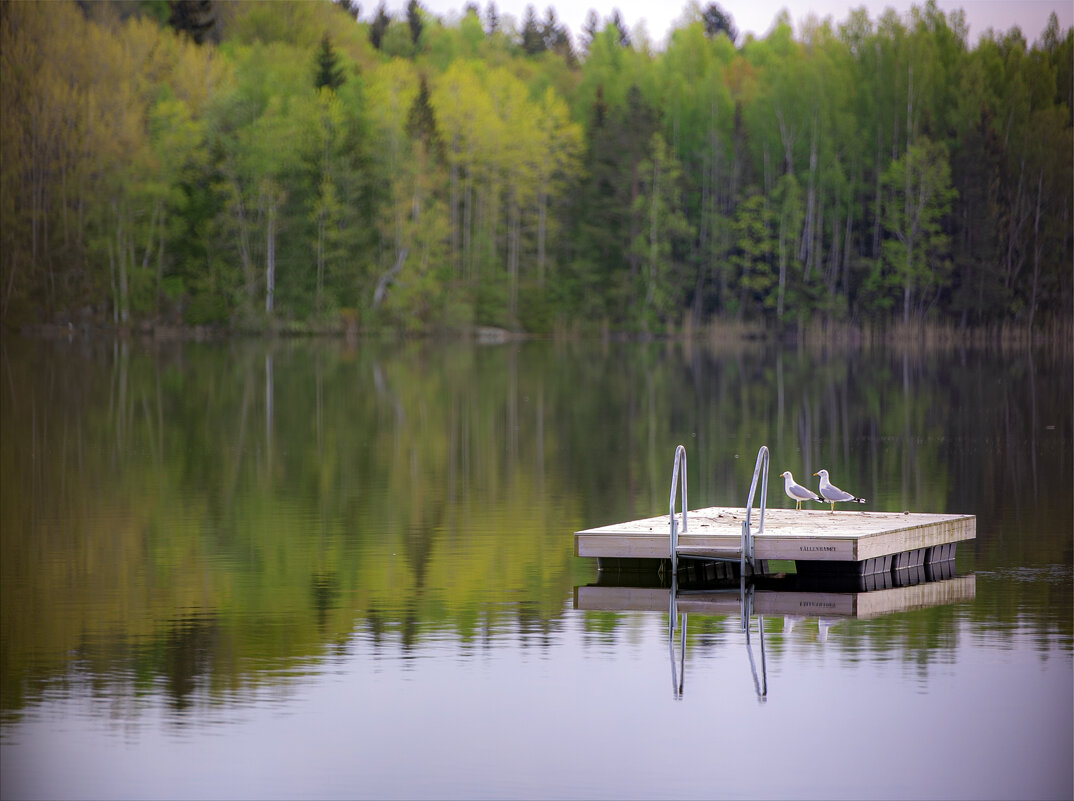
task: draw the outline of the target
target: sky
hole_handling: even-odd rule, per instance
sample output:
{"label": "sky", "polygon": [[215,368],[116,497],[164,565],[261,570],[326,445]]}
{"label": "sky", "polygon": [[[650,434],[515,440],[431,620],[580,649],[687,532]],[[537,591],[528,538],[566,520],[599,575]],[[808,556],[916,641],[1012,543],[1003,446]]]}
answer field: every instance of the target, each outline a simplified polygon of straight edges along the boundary
{"label": "sky", "polygon": [[[577,41],[588,11],[594,8],[603,24],[614,8],[618,9],[628,28],[632,30],[643,20],[650,40],[655,47],[662,48],[668,33],[682,17],[689,0],[570,0],[495,0],[499,15],[513,15],[520,27],[527,5],[534,5],[539,20],[543,20],[550,5],[555,9],[557,18],[569,28],[573,39]],[[731,16],[740,34],[739,43],[746,32],[761,38],[766,34],[780,10],[787,8],[795,27],[812,12],[822,19],[829,15],[835,25],[846,20],[850,10],[864,6],[874,22],[889,6],[905,18],[912,5],[924,6],[924,0],[859,0],[852,2],[828,0],[717,0],[718,5]],[[1036,41],[1045,27],[1050,13],[1054,10],[1063,31],[1074,25],[1074,0],[937,0],[937,7],[946,13],[959,9],[964,10],[969,28],[968,42],[972,46],[989,27],[1004,32],[1017,24],[1029,44]],[[460,15],[468,0],[419,0],[424,8],[448,21]],[[395,17],[403,16],[407,0],[387,0],[386,9]],[[377,4],[376,0],[361,2],[364,17],[369,16]],[[484,15],[489,0],[473,0]],[[709,0],[698,0],[703,8]]]}

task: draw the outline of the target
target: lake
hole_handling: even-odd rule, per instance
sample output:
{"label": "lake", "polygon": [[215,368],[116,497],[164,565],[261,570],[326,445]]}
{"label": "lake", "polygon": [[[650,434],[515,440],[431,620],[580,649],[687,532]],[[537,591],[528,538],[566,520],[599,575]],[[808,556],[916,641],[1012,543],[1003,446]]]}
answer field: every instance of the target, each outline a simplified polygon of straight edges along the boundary
{"label": "lake", "polygon": [[[136,340],[26,340],[8,333],[2,341],[0,791],[8,798],[1067,798],[1074,794],[1074,591],[1074,368],[1069,349],[849,348],[670,342],[379,343],[309,340],[149,343]],[[776,475],[786,469],[815,488],[812,472],[827,467],[835,483],[869,500],[864,510],[976,514],[977,538],[959,545],[950,578],[959,591],[937,603],[900,599],[879,614],[751,615],[743,632],[738,590],[727,589],[728,607],[690,615],[669,639],[669,589],[649,576],[624,581],[573,555],[573,531],[666,512],[675,446],[687,446],[690,506],[744,506],[759,446],[772,450],[769,505],[793,509]],[[582,608],[606,588],[610,598],[647,598],[628,608]]]}

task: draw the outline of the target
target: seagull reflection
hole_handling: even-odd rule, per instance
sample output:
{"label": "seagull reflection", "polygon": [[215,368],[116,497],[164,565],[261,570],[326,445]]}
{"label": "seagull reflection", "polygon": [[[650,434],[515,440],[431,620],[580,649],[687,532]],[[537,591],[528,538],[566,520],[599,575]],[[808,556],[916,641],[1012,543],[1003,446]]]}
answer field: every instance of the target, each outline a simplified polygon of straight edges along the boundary
{"label": "seagull reflection", "polygon": [[791,633],[796,625],[802,622],[806,619],[805,616],[793,615],[784,615],[783,620],[783,633],[787,634]]}
{"label": "seagull reflection", "polygon": [[823,643],[827,641],[828,633],[829,629],[836,624],[842,622],[842,619],[838,618],[833,619],[829,618],[818,618],[818,641]]}

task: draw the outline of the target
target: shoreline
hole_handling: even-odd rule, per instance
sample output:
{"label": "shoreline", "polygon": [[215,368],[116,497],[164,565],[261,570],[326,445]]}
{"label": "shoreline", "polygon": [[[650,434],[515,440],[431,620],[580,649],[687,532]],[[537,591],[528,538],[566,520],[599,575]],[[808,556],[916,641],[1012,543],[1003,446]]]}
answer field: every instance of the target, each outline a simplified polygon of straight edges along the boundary
{"label": "shoreline", "polygon": [[435,339],[489,345],[548,340],[558,342],[655,342],[724,345],[776,343],[795,347],[825,346],[852,349],[880,347],[919,349],[1053,347],[1061,351],[1074,352],[1074,321],[1051,321],[1028,331],[1025,326],[1007,322],[989,326],[964,327],[940,323],[896,323],[864,325],[829,321],[813,321],[801,326],[791,324],[779,329],[762,324],[717,320],[704,325],[686,324],[659,332],[618,331],[604,324],[593,327],[556,327],[550,332],[538,333],[512,330],[494,326],[478,326],[449,332],[433,331],[416,333],[387,329],[361,331],[352,326],[278,326],[262,328],[141,323],[133,325],[39,324],[4,328],[6,335],[14,334],[27,339],[147,340],[157,342],[214,342],[234,340],[262,340],[335,339],[353,343]]}

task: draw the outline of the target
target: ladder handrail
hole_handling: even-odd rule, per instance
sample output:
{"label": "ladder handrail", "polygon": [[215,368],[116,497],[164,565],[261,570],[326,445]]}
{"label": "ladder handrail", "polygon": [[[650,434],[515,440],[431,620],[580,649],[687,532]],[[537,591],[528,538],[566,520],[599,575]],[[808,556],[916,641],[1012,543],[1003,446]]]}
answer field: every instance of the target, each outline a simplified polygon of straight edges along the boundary
{"label": "ladder handrail", "polygon": [[687,515],[687,482],[686,451],[684,446],[680,444],[676,447],[674,459],[669,502],[670,556],[672,563],[673,570],[677,569],[677,551],[678,527],[675,516],[676,485],[679,484],[681,499],[682,533],[687,533],[688,524]]}
{"label": "ladder handrail", "polygon": [[746,517],[742,525],[740,567],[744,570],[747,561],[752,567],[754,536],[751,527],[753,504],[758,482],[758,476],[761,475],[760,496],[760,510],[758,534],[763,534],[767,495],[769,464],[769,450],[765,444],[759,448],[746,505]]}
{"label": "ladder handrail", "polygon": [[740,616],[741,628],[745,635],[746,646],[758,700],[765,701],[767,696],[767,679],[764,638],[764,619],[762,615],[758,615],[758,630],[760,642],[761,662],[761,680],[758,681],[756,666],[750,641],[750,620],[754,613],[754,587],[752,581],[747,583],[744,573],[740,578]]}

